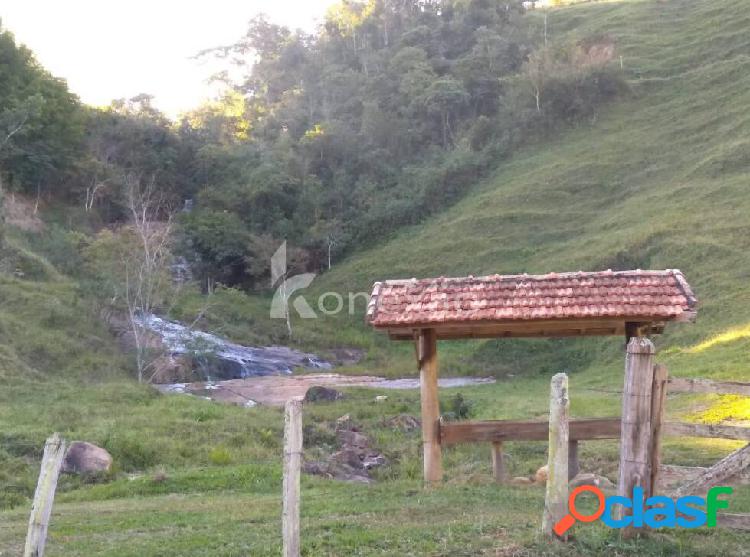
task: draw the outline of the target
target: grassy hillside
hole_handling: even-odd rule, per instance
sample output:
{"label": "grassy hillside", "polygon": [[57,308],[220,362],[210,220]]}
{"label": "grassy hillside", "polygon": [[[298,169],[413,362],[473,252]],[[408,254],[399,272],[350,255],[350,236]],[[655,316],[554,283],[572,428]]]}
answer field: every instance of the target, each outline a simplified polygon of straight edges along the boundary
{"label": "grassy hillside", "polygon": [[[642,267],[683,269],[702,303],[697,325],[674,325],[658,341],[672,374],[748,380],[750,245],[750,197],[746,193],[750,169],[750,14],[741,3],[717,3],[710,0],[589,3],[549,13],[551,39],[608,34],[615,38],[633,89],[631,96],[602,110],[596,119],[522,151],[456,205],[432,219],[338,265],[314,283],[314,293],[367,291],[374,280],[402,277]],[[99,485],[65,477],[61,485],[50,531],[48,555],[278,555],[281,478],[281,411],[271,408],[244,409],[217,405],[197,398],[159,395],[128,380],[129,365],[88,305],[86,290],[63,276],[18,236],[0,280],[0,481],[0,545],[0,555],[19,553],[43,440],[52,431],[101,444],[113,453],[117,469]],[[325,447],[335,419],[348,413],[389,459],[375,486],[355,486],[306,477],[303,481],[302,528],[305,555],[713,555],[746,553],[748,535],[714,530],[659,532],[641,541],[623,542],[602,527],[580,527],[575,543],[550,549],[536,541],[544,494],[540,487],[497,486],[490,481],[489,448],[477,445],[445,451],[446,487],[422,491],[419,433],[389,429],[384,420],[399,413],[419,414],[418,392],[387,392],[388,402],[375,403],[376,391],[350,390],[343,402],[307,406],[304,414],[308,443]],[[477,418],[538,418],[546,413],[549,371],[571,370],[571,410],[575,416],[618,415],[623,339],[443,343],[440,363],[447,372],[498,373],[498,385],[462,389]],[[360,345],[370,349],[370,359],[352,371],[397,374],[413,371],[413,347],[390,343],[361,324],[362,301],[356,315],[294,323],[298,342],[314,346]],[[235,292],[220,294],[205,323],[241,341],[282,340],[283,324],[267,322],[267,298],[244,298]],[[750,418],[747,401],[715,397],[670,396],[668,415],[710,421]],[[668,439],[664,448],[665,463],[708,465],[738,446],[736,442]],[[615,476],[617,443],[597,442],[581,446],[582,469]],[[509,469],[514,476],[530,474],[546,460],[544,443],[510,443]],[[733,512],[750,511],[750,489],[742,488],[732,497]],[[190,316],[194,300],[186,299],[175,313]],[[453,393],[444,389],[440,396],[447,405]]]}
{"label": "grassy hillside", "polygon": [[[521,151],[458,204],[420,226],[405,230],[382,245],[343,262],[319,279],[318,291],[367,291],[373,281],[391,278],[634,268],[681,268],[701,301],[697,325],[673,325],[660,340],[679,372],[737,376],[750,368],[741,356],[750,346],[750,291],[747,286],[750,275],[750,196],[746,195],[750,173],[750,39],[750,15],[742,4],[705,1],[599,3],[555,10],[548,15],[551,40],[605,34],[614,38],[632,86],[632,96],[602,110],[595,120]],[[512,370],[523,373],[530,367],[560,365],[559,358],[518,359],[521,346],[548,351],[551,342],[511,343],[486,342],[465,348],[449,347],[462,357],[445,362],[459,370],[467,361],[490,371]],[[619,361],[620,340],[556,343],[581,367]],[[303,324],[322,336],[326,337],[326,323]],[[699,345],[715,335],[728,334],[721,342]],[[360,313],[348,322],[359,327]]]}

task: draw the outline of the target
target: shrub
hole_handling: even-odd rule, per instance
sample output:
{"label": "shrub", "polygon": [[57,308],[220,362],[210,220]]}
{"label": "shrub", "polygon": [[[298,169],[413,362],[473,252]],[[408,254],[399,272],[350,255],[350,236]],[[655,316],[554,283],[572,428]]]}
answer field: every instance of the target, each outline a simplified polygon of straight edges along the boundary
{"label": "shrub", "polygon": [[463,395],[459,392],[451,398],[448,406],[448,410],[443,412],[443,417],[448,420],[464,420],[470,418],[473,413],[473,403],[465,399]]}
{"label": "shrub", "polygon": [[159,458],[157,449],[149,444],[138,436],[132,434],[130,435],[114,435],[105,440],[103,445],[112,455],[114,460],[125,471],[144,470],[158,463]]}
{"label": "shrub", "polygon": [[226,466],[232,462],[232,455],[228,448],[222,446],[218,446],[211,449],[209,453],[209,460],[213,465],[220,466]]}

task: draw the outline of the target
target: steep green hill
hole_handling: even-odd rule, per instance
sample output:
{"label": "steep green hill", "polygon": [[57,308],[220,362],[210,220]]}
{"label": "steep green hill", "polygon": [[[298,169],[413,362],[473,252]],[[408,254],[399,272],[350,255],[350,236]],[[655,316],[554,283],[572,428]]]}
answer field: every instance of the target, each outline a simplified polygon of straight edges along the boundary
{"label": "steep green hill", "polygon": [[[750,345],[748,311],[750,307],[750,233],[750,139],[750,14],[742,4],[699,1],[600,3],[552,10],[548,16],[551,40],[575,36],[606,35],[613,38],[632,86],[632,96],[602,110],[595,120],[521,151],[459,203],[422,225],[405,230],[383,245],[347,260],[319,279],[318,291],[366,291],[373,281],[390,278],[634,268],[682,268],[701,302],[697,325],[674,325],[660,341],[679,361],[680,370],[716,374],[723,372],[734,375],[749,368],[742,355]],[[496,343],[478,343],[460,350],[461,356],[481,354],[489,369],[517,360],[520,345],[506,342],[503,349]],[[594,362],[581,343],[566,341],[569,356],[572,349],[579,365]],[[680,350],[727,331],[729,335],[707,348],[688,352]],[[586,345],[604,347],[617,362],[621,340]],[[535,342],[530,345],[545,352],[550,344]],[[326,325],[315,324],[322,333]]]}

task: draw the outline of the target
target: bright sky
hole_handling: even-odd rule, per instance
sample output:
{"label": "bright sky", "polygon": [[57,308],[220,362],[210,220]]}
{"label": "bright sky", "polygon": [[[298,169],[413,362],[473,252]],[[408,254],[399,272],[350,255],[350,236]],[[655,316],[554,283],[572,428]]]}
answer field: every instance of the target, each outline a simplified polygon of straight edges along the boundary
{"label": "bright sky", "polygon": [[334,0],[131,0],[123,3],[112,0],[0,0],[0,11],[3,27],[13,32],[17,41],[25,44],[34,51],[39,61],[54,75],[67,79],[69,86],[84,102],[95,105],[107,105],[114,98],[128,98],[140,93],[155,94],[155,105],[171,116],[196,106],[217,92],[205,82],[215,68],[206,62],[190,58],[203,49],[233,43],[244,34],[248,20],[259,13],[266,13],[271,21],[311,31],[321,22],[326,9]]}

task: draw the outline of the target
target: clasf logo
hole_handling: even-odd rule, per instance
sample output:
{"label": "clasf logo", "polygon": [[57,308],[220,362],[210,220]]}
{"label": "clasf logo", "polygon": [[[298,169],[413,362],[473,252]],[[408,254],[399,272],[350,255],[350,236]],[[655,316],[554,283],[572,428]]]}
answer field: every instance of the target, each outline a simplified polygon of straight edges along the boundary
{"label": "clasf logo", "polygon": [[[653,529],[668,527],[696,528],[701,526],[716,527],[718,509],[729,507],[728,501],[718,499],[719,495],[732,493],[732,487],[714,487],[709,490],[705,499],[697,496],[687,496],[674,500],[665,496],[653,496],[644,500],[644,491],[640,486],[633,489],[633,499],[616,495],[605,497],[600,488],[593,486],[580,486],[571,492],[568,502],[569,514],[562,518],[554,527],[555,533],[560,537],[578,521],[586,523],[601,519],[608,527],[617,529],[631,526],[635,528],[646,526]],[[591,515],[581,514],[576,507],[576,498],[585,491],[594,494],[598,500],[597,510]],[[615,504],[631,510],[631,514],[618,519],[613,518],[612,511]]]}

